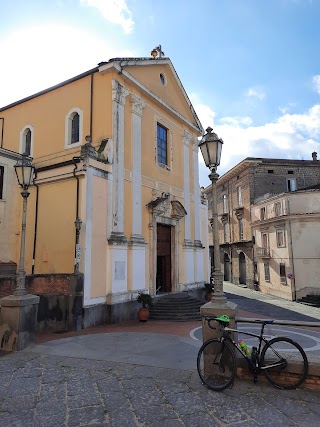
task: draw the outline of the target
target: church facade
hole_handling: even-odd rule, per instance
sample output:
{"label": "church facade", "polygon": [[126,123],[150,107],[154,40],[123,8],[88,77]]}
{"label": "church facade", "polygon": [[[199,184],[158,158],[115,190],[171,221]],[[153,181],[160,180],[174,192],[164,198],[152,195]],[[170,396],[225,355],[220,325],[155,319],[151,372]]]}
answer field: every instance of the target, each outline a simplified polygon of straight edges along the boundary
{"label": "church facade", "polygon": [[[32,157],[36,173],[28,202],[26,257],[26,274],[31,277],[49,276],[53,278],[59,275],[78,275],[83,282],[82,295],[83,322],[85,327],[104,321],[121,321],[132,317],[138,292],[147,292],[153,295],[197,288],[209,280],[208,241],[207,224],[208,220],[207,205],[201,197],[198,179],[198,138],[204,130],[169,58],[118,58],[100,63],[97,67],[56,86],[0,109],[4,127],[1,144],[0,163],[3,167],[0,234],[0,264],[17,263],[20,243],[19,228],[22,202],[17,195],[19,190],[10,164],[4,160],[8,153],[25,153]],[[6,214],[14,197],[16,216]],[[3,236],[10,232],[13,237],[9,245]]]}

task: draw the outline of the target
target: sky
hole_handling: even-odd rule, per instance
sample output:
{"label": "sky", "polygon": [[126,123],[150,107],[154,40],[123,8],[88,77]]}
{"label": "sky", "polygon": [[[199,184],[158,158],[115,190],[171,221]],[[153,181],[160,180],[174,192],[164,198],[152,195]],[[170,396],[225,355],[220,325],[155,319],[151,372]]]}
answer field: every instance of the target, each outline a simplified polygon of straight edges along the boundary
{"label": "sky", "polygon": [[[320,153],[320,60],[319,50],[320,30],[320,0],[161,0],[12,0],[0,0],[0,107],[4,106],[93,68],[100,62],[115,57],[148,57],[152,49],[161,43],[165,56],[170,58],[204,128],[211,126],[224,142],[218,174],[222,175],[246,157],[266,157],[311,160],[313,151]],[[209,186],[208,171],[199,152],[199,185]]]}

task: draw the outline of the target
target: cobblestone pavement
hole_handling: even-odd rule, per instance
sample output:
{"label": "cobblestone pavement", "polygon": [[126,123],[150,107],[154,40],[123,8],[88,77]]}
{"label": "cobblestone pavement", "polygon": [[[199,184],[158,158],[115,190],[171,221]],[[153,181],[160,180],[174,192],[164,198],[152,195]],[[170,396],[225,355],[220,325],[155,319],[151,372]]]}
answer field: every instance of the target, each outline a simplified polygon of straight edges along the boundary
{"label": "cobblestone pavement", "polygon": [[218,393],[207,390],[200,382],[196,370],[181,370],[75,358],[36,354],[28,350],[0,358],[0,427],[27,427],[31,426],[58,427],[65,426],[160,427],[176,427],[255,426],[282,427],[297,426],[319,427],[320,423],[320,392],[304,390],[280,391],[261,380],[256,385],[250,382],[237,381],[234,388]]}

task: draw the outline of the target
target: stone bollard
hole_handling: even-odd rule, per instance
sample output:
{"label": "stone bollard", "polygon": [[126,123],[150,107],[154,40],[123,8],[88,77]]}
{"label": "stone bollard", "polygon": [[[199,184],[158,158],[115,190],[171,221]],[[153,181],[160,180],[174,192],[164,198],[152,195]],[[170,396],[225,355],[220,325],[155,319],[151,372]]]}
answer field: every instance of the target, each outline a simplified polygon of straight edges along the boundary
{"label": "stone bollard", "polygon": [[[235,320],[237,312],[237,305],[231,302],[221,303],[208,302],[201,307],[200,310],[201,317],[207,316],[212,317],[219,317],[222,315],[227,315],[230,319],[230,327],[233,328],[235,327]],[[210,328],[206,322],[202,318],[202,328],[203,342],[204,342],[211,338],[221,338],[221,333],[218,327],[214,330]]]}
{"label": "stone bollard", "polygon": [[36,330],[39,296],[28,294],[20,296],[11,295],[0,300],[1,309],[0,316],[0,348],[7,351],[20,351],[34,343]]}

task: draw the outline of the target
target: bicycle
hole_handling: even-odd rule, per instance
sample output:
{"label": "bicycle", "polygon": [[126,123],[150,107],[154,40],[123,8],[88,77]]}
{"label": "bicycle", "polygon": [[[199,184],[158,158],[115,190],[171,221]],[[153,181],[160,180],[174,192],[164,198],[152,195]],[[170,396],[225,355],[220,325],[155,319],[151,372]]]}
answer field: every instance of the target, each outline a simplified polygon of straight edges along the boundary
{"label": "bicycle", "polygon": [[[211,329],[217,329],[210,324],[214,321],[218,323],[222,333],[221,338],[213,338],[206,341],[200,348],[197,359],[197,367],[198,373],[203,384],[210,389],[216,391],[221,391],[233,385],[236,375],[237,370],[236,365],[235,348],[248,363],[250,372],[253,374],[255,384],[257,381],[257,377],[262,371],[270,383],[276,387],[282,389],[294,389],[301,385],[306,379],[308,371],[308,362],[306,354],[300,345],[291,339],[286,337],[276,337],[268,341],[264,335],[265,326],[272,324],[275,320],[255,320],[254,323],[261,323],[261,330],[259,334],[237,330],[228,327],[230,320],[228,316],[224,315],[219,317],[203,317]],[[258,347],[253,346],[250,356],[242,349],[239,343],[235,342],[231,335],[234,333],[239,333],[259,339],[259,343]]]}

